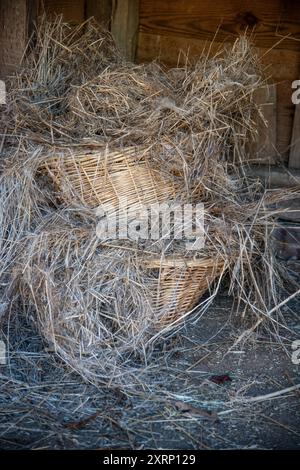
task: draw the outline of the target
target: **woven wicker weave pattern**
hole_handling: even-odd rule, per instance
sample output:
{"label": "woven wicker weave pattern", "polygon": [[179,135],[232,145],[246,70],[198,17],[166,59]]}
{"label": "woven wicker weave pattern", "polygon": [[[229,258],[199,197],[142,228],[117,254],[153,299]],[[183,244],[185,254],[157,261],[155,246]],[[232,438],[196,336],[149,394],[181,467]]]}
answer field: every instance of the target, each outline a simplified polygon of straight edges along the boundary
{"label": "woven wicker weave pattern", "polygon": [[[176,199],[176,187],[164,177],[162,173],[152,167],[147,149],[130,147],[121,152],[100,152],[88,154],[73,154],[54,157],[47,161],[46,168],[55,182],[61,198],[69,204],[80,202],[92,208],[108,204],[117,212],[123,209],[137,210],[141,207],[148,207],[152,204],[161,203]],[[178,256],[172,259],[143,260],[148,270],[152,270],[153,276],[151,286],[154,315],[159,319],[156,328],[161,329],[178,320],[195,306],[204,292],[209,288],[211,284],[221,273],[224,268],[224,262],[209,258],[204,258],[193,260],[187,260]]]}
{"label": "woven wicker weave pattern", "polygon": [[104,152],[88,154],[67,155],[62,158],[58,156],[47,161],[47,168],[63,198],[67,203],[74,202],[74,199],[90,207],[95,207],[108,203],[115,207],[128,207],[132,209],[156,203],[161,203],[168,200],[174,199],[176,194],[174,185],[165,179],[162,173],[151,166],[145,149],[138,150],[133,146],[121,152]]}
{"label": "woven wicker weave pattern", "polygon": [[158,315],[159,321],[157,328],[165,327],[180,319],[185,314],[192,310],[198,302],[201,297],[209,288],[215,279],[220,276],[225,266],[224,261],[211,258],[206,258],[188,261],[178,257],[174,259],[155,260],[148,263],[148,267],[157,273],[157,280],[153,280],[153,284],[152,288],[155,293],[154,300],[154,310]]}

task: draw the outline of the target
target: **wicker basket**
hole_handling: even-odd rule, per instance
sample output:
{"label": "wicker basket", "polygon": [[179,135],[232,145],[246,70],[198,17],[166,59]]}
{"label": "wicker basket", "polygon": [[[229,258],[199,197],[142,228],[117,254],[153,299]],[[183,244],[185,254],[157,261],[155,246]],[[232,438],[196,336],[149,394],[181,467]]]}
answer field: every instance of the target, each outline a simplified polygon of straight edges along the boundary
{"label": "wicker basket", "polygon": [[181,258],[176,259],[152,260],[146,263],[146,267],[154,271],[155,278],[151,287],[154,293],[154,310],[157,315],[155,315],[159,320],[158,329],[165,327],[178,320],[195,307],[202,295],[208,290],[215,279],[221,275],[225,268],[225,261],[212,258],[205,258],[193,260],[188,260]]}
{"label": "wicker basket", "polygon": [[164,177],[162,173],[152,167],[149,158],[149,152],[144,148],[130,147],[121,152],[112,152],[108,153],[104,151],[96,153],[58,156],[47,161],[46,168],[53,179],[61,196],[67,203],[80,202],[90,207],[95,207],[108,203],[115,207],[130,207],[134,209],[139,207],[174,199],[176,193],[174,185]]}

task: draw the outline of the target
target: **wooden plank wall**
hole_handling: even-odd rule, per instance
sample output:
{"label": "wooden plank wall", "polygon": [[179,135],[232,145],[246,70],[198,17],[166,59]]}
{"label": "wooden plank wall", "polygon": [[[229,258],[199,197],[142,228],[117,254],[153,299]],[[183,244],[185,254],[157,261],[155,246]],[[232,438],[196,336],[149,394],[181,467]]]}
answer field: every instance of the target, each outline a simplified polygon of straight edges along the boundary
{"label": "wooden plank wall", "polygon": [[[140,0],[140,22],[137,55],[137,62],[149,61],[157,57],[168,65],[175,66],[180,58],[179,51],[188,52],[190,57],[197,57],[209,43],[212,53],[219,47],[220,43],[235,40],[238,35],[246,30],[251,34],[255,45],[263,57],[263,61],[268,68],[268,73],[276,84],[277,98],[277,125],[276,150],[272,156],[270,163],[287,162],[289,157],[295,107],[291,101],[292,90],[291,85],[293,80],[300,78],[300,2],[295,0],[157,0]],[[182,54],[180,60],[185,60]],[[266,159],[265,164],[270,161]]]}
{"label": "wooden plank wall", "polygon": [[111,30],[114,37],[119,48],[128,59],[134,61],[136,53],[136,49],[139,25],[139,0],[16,0],[13,2],[9,0],[0,0],[0,66],[3,78],[9,73],[14,71],[22,56],[29,34],[33,21],[40,15],[44,13],[49,17],[58,14],[63,14],[64,20],[72,24],[78,24],[83,22],[88,18],[93,17],[100,23]]}
{"label": "wooden plank wall", "polygon": [[113,4],[113,0],[86,0],[86,18],[94,17],[98,22],[102,24],[110,30],[111,24],[111,19]]}
{"label": "wooden plank wall", "polygon": [[20,61],[22,57],[28,36],[27,5],[27,0],[0,0],[0,45],[1,49],[0,60],[0,79],[4,79],[5,76],[13,72]]}
{"label": "wooden plank wall", "polygon": [[84,21],[87,7],[93,0],[12,0],[0,0],[0,79],[4,79],[9,74],[14,72],[21,60],[35,20],[38,14],[41,14],[44,10],[49,16],[52,14],[63,14],[66,21],[73,23],[79,23]]}
{"label": "wooden plank wall", "polygon": [[110,29],[119,48],[128,60],[135,61],[137,40],[139,27],[139,0],[40,0],[40,12],[43,8],[47,15],[56,14],[63,14],[65,20],[71,23],[78,24],[93,16],[97,21]]}
{"label": "wooden plank wall", "polygon": [[65,21],[75,24],[79,24],[85,20],[85,0],[41,0],[39,7],[40,13],[43,8],[49,17],[53,14],[63,14]]}

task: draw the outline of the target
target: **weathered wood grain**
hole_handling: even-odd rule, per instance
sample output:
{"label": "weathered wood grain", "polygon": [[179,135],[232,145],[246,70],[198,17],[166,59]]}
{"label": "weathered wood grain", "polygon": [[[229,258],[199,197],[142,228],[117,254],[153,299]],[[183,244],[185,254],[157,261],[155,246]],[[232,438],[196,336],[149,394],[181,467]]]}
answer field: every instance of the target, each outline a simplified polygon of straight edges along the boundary
{"label": "weathered wood grain", "polygon": [[113,0],[113,7],[111,23],[111,32],[119,49],[128,60],[135,61],[139,24],[139,0]]}
{"label": "weathered wood grain", "polygon": [[110,30],[111,17],[112,13],[112,6],[113,0],[86,0],[86,18],[94,17],[96,20],[98,22]]}
{"label": "weathered wood grain", "polygon": [[276,85],[274,85],[265,86],[256,91],[255,97],[257,104],[258,104],[266,126],[261,125],[258,129],[258,137],[256,142],[251,145],[252,162],[259,162],[265,164],[275,164],[278,157],[278,153],[276,148],[277,142],[277,94]]}
{"label": "weathered wood grain", "polygon": [[6,75],[12,73],[18,65],[23,55],[27,40],[28,29],[27,16],[27,0],[14,0],[13,2],[9,0],[1,0],[0,3],[0,79],[4,79]]}
{"label": "weathered wood grain", "polygon": [[295,105],[295,109],[293,125],[293,129],[291,142],[291,146],[289,158],[289,167],[292,168],[296,169],[300,169],[300,104],[296,104],[298,105]]}
{"label": "weathered wood grain", "polygon": [[246,30],[253,32],[253,40],[258,47],[270,48],[280,42],[276,47],[293,50],[299,50],[300,30],[300,14],[299,1],[295,0],[229,0],[149,0],[140,0],[140,31],[154,34],[179,36],[211,41],[215,38],[219,42],[233,40],[242,32]]}
{"label": "weathered wood grain", "polygon": [[79,24],[84,21],[85,17],[85,0],[43,0],[41,3],[41,8],[44,7],[45,11],[49,16],[52,14],[62,14],[65,21],[76,24]]}
{"label": "weathered wood grain", "polygon": [[253,165],[248,167],[247,173],[252,176],[260,178],[264,182],[265,182],[267,187],[271,188],[286,187],[294,187],[300,185],[300,170],[292,170],[282,167],[270,167],[263,165]]}

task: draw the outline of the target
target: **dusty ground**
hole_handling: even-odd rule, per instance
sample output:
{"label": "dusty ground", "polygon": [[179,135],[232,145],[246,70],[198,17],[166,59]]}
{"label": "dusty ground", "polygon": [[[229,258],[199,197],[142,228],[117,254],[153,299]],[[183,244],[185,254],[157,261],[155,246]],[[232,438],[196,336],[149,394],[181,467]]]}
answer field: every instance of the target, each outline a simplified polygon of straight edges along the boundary
{"label": "dusty ground", "polygon": [[[253,332],[244,333],[255,325],[256,319],[241,320],[241,314],[232,313],[232,299],[226,296],[225,289],[202,318],[186,327],[165,348],[164,355],[160,351],[154,352],[152,377],[146,387],[136,395],[83,383],[77,374],[69,372],[54,354],[50,354],[45,350],[46,346],[31,327],[30,320],[26,323],[22,312],[11,317],[5,328],[6,341],[9,337],[11,345],[8,365],[0,367],[1,388],[0,393],[0,449],[118,448],[195,449],[293,449],[300,448],[300,390],[286,393],[269,400],[264,395],[284,389],[300,382],[300,366],[291,362],[291,340],[300,339],[299,316],[300,302],[292,301],[283,308],[283,317],[277,320],[285,322],[286,326],[273,329],[264,320]],[[218,384],[211,380],[212,376],[227,375],[226,382]],[[263,396],[260,401],[250,402],[248,398]],[[289,332],[286,327],[294,329],[294,333]]]}

